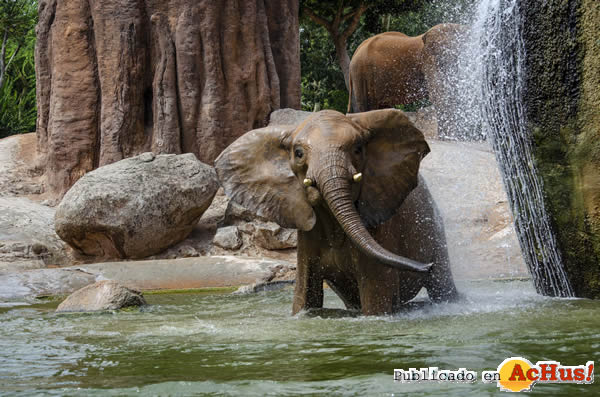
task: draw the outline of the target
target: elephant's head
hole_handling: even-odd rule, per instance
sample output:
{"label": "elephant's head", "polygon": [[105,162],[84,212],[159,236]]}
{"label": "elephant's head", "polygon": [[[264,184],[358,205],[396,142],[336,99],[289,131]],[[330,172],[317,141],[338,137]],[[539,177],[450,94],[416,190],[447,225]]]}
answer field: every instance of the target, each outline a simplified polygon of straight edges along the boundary
{"label": "elephant's head", "polygon": [[376,225],[389,219],[418,182],[419,163],[430,150],[422,134],[400,110],[379,110],[346,116],[336,111],[322,111],[311,116],[297,127],[269,127],[250,131],[231,144],[215,161],[217,173],[227,195],[235,202],[283,226],[308,231],[314,227],[317,218],[312,206],[325,205],[358,249],[392,267],[414,271],[427,271],[430,266],[395,255],[381,247],[367,231],[367,227]]}

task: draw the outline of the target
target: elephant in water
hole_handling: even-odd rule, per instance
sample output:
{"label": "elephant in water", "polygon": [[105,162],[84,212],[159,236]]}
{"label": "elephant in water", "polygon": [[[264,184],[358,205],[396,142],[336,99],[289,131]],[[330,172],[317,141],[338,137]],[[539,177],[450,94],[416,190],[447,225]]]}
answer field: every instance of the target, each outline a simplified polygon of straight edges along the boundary
{"label": "elephant in water", "polygon": [[454,135],[453,126],[458,110],[461,106],[457,101],[456,89],[460,75],[458,68],[459,56],[459,46],[467,37],[467,28],[457,24],[441,24],[435,26],[423,35],[411,37],[399,32],[386,32],[367,39],[355,51],[350,64],[350,90],[348,111],[361,112],[378,109],[391,108],[397,105],[404,105],[423,100],[428,98],[433,104],[436,110],[440,136]]}
{"label": "elephant in water", "polygon": [[425,287],[431,299],[437,301],[452,300],[458,296],[449,267],[444,231],[431,196],[418,175],[419,165],[429,148],[422,134],[401,111],[390,109],[347,115],[328,110],[313,114],[297,126],[272,126],[247,132],[222,152],[215,162],[216,171],[225,192],[233,201],[283,226],[299,229],[297,274],[293,308],[293,314],[303,309],[321,308],[323,304],[323,281],[327,282],[349,309],[361,310],[365,314],[393,313]]}

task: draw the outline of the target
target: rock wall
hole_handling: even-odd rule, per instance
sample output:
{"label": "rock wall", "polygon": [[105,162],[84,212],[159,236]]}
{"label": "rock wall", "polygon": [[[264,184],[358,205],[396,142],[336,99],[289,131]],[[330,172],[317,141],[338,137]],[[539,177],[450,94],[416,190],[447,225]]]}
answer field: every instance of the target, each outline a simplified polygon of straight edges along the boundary
{"label": "rock wall", "polygon": [[40,162],[45,168],[49,191],[60,198],[80,176],[93,169],[147,151],[158,153],[194,153],[201,161],[211,164],[215,157],[236,138],[248,130],[265,125],[271,111],[283,107],[299,108],[300,102],[300,84],[298,0],[40,0],[36,52],[38,115],[37,131]]}
{"label": "rock wall", "polygon": [[600,41],[597,36],[600,23],[600,3],[596,0],[548,0],[544,2],[521,0],[521,11],[524,16],[523,30],[527,56],[526,104],[529,127],[534,137],[535,159],[544,183],[546,206],[550,213],[559,243],[566,271],[577,297],[600,298],[600,128]]}

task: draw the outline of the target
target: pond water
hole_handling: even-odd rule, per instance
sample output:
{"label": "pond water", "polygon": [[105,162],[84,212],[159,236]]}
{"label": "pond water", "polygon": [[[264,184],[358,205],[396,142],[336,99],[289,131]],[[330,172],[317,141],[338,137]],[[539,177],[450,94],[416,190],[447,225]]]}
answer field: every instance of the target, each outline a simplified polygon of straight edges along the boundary
{"label": "pond water", "polygon": [[[23,306],[12,303],[0,307],[0,395],[23,394],[50,395],[242,395],[246,396],[343,394],[348,395],[484,395],[499,394],[497,386],[479,381],[471,384],[444,383],[408,384],[393,381],[393,370],[434,366],[443,369],[465,368],[477,371],[494,370],[508,356],[522,356],[533,362],[540,360],[556,360],[565,365],[580,365],[592,360],[600,363],[600,301],[548,298],[537,295],[529,281],[496,282],[486,281],[458,284],[465,297],[461,303],[431,305],[424,302],[394,316],[374,317],[355,317],[333,310],[290,316],[292,289],[241,296],[222,294],[191,294],[147,295],[150,306],[141,310],[96,314],[54,314],[56,302]],[[532,392],[538,394],[600,394],[599,385],[536,384]],[[326,306],[341,309],[341,303],[331,291],[326,290]]]}

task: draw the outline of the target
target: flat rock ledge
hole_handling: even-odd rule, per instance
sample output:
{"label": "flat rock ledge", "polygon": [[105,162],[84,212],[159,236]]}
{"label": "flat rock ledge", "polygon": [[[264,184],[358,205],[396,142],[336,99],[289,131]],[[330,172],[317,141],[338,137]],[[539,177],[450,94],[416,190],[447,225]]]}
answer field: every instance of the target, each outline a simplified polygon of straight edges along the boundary
{"label": "flat rock ledge", "polygon": [[113,280],[105,280],[87,286],[78,290],[69,296],[60,304],[56,310],[57,313],[70,312],[88,312],[117,310],[129,307],[136,307],[143,306],[147,304],[141,292],[137,290],[129,288]]}
{"label": "flat rock ledge", "polygon": [[278,281],[273,281],[242,286],[232,293],[234,295],[241,295],[266,292],[277,291],[293,285],[295,284],[295,280],[280,280]]}
{"label": "flat rock ledge", "polygon": [[13,272],[0,272],[0,301],[9,301],[46,296],[68,295],[79,289],[99,281],[114,280],[133,289],[142,291],[153,290],[199,289],[204,288],[233,287],[263,283],[292,277],[296,265],[286,261],[259,258],[228,256],[208,256],[169,260],[152,260],[121,262],[110,262],[51,269],[42,269]]}

